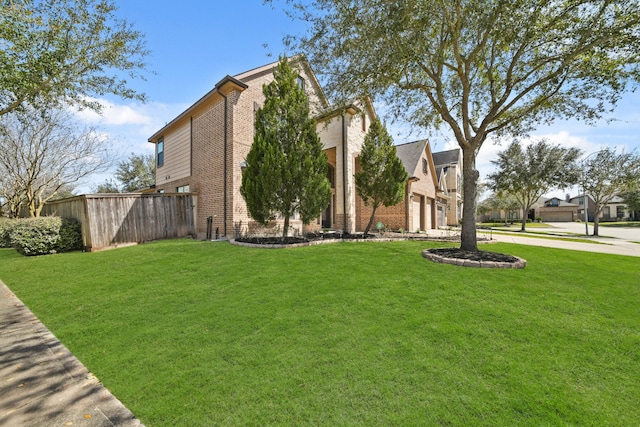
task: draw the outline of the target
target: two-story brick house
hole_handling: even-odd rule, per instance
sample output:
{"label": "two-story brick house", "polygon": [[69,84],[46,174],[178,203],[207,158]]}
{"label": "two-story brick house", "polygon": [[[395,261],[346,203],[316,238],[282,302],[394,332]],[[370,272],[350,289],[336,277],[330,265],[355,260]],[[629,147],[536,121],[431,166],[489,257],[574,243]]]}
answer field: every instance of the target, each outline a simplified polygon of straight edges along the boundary
{"label": "two-story brick house", "polygon": [[[407,181],[405,185],[405,195],[404,200],[396,205],[388,207],[381,206],[377,209],[375,221],[380,222],[387,228],[395,230],[402,229],[412,232],[437,228],[437,207],[443,208],[440,202],[442,195],[438,188],[437,176],[429,143],[427,139],[408,143],[396,145],[397,156],[401,161],[408,175]],[[359,229],[365,229],[371,214],[371,208],[364,205],[363,201],[358,197],[357,221]],[[358,162],[355,169],[359,170]]]}
{"label": "two-story brick house", "polygon": [[448,198],[448,203],[446,209],[446,224],[452,226],[457,226],[462,216],[463,197],[462,190],[463,181],[462,178],[462,155],[460,149],[455,149],[433,153],[433,160],[438,174],[441,187],[446,191]]}
{"label": "two-story brick house", "polygon": [[[210,91],[148,139],[156,148],[156,190],[163,192],[192,192],[197,194],[197,232],[199,237],[204,237],[209,223],[213,234],[217,229],[219,236],[232,237],[236,234],[254,230],[257,225],[251,218],[240,192],[243,165],[253,142],[255,112],[264,104],[263,85],[273,81],[276,62],[233,76],[226,76]],[[331,183],[332,197],[329,204],[316,221],[305,227],[296,216],[289,224],[300,232],[323,228],[342,230],[353,233],[365,229],[360,220],[363,215],[356,192],[354,176],[358,166],[358,158],[368,127],[377,116],[370,101],[357,102],[339,109],[330,106],[307,61],[301,55],[289,59],[299,75],[299,83],[309,95],[311,114],[316,117],[318,133],[328,159],[328,178]],[[420,228],[431,228],[431,206],[437,184],[430,189],[415,190],[414,200],[420,198]],[[421,158],[430,157],[430,151],[422,151]],[[431,182],[425,179],[416,188]]]}

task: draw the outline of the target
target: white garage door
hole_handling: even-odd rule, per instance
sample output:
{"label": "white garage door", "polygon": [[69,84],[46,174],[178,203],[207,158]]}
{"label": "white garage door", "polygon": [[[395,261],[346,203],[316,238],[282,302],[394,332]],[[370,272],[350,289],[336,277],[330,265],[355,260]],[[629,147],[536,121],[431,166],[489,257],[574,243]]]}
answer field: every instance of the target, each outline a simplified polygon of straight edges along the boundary
{"label": "white garage door", "polygon": [[421,209],[422,205],[421,202],[421,198],[418,198],[418,201],[414,200],[413,203],[413,220],[411,226],[410,232],[414,232],[417,230],[422,228],[420,220],[421,216]]}

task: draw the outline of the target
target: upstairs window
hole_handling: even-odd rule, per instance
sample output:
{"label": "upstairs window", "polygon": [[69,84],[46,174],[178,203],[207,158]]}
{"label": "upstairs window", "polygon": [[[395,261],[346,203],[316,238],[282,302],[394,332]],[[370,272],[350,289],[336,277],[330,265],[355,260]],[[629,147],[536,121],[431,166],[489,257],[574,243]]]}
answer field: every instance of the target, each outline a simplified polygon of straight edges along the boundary
{"label": "upstairs window", "polygon": [[164,160],[164,143],[163,139],[160,139],[157,144],[157,166],[159,167],[163,166]]}
{"label": "upstairs window", "polygon": [[299,87],[303,90],[305,90],[305,81],[303,77],[299,76],[297,78],[297,83]]}
{"label": "upstairs window", "polygon": [[429,167],[428,162],[427,160],[423,158],[422,161],[422,170],[425,175],[428,175],[428,171]]}

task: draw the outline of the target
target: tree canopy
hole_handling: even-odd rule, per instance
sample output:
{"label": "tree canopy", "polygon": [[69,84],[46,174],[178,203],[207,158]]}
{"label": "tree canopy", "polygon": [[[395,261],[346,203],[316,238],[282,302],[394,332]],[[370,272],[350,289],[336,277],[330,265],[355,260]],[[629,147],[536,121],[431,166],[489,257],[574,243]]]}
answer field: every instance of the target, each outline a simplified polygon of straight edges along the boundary
{"label": "tree canopy", "polygon": [[361,170],[355,174],[356,191],[366,205],[372,208],[370,219],[364,231],[364,235],[367,235],[374,221],[376,211],[381,205],[390,206],[397,204],[404,198],[405,193],[404,189],[408,175],[397,155],[393,141],[386,129],[379,120],[375,120],[371,124],[365,137],[360,156],[360,162]]}
{"label": "tree canopy", "polygon": [[477,154],[489,136],[524,135],[540,124],[571,116],[591,123],[611,110],[622,93],[637,83],[640,77],[640,0],[408,0],[391,2],[386,0],[357,0],[346,2],[338,0],[281,0],[287,2],[291,14],[308,22],[308,32],[303,36],[290,38],[293,48],[305,52],[329,93],[336,100],[349,100],[367,95],[384,100],[414,125],[426,127],[445,125],[457,141],[463,152],[464,195],[462,249],[477,250],[475,223],[478,174],[475,164]]}
{"label": "tree canopy", "polygon": [[594,227],[593,235],[598,235],[599,217],[604,207],[615,197],[637,188],[640,171],[640,155],[633,152],[626,152],[618,153],[609,147],[589,155],[583,162],[582,186],[587,195],[591,196],[595,204]]}
{"label": "tree canopy", "polygon": [[256,112],[254,142],[246,159],[246,165],[242,178],[241,192],[251,217],[261,224],[265,224],[280,216],[284,221],[283,238],[287,237],[291,217],[297,213],[304,224],[318,217],[323,209],[328,205],[331,195],[330,185],[327,178],[327,156],[323,151],[314,120],[310,118],[309,101],[307,95],[297,81],[298,74],[294,70],[285,56],[279,62],[273,73],[275,79],[263,88],[265,99],[264,105]]}
{"label": "tree canopy", "polygon": [[109,179],[96,187],[96,193],[109,193],[132,192],[153,186],[155,183],[155,156],[152,154],[139,154],[131,153],[128,159],[119,162],[115,174],[116,181]]}
{"label": "tree canopy", "polygon": [[496,171],[488,176],[491,189],[496,192],[510,194],[517,200],[522,212],[522,223],[521,230],[525,231],[528,211],[541,196],[553,189],[561,189],[569,187],[578,183],[581,173],[578,160],[582,150],[575,148],[566,148],[541,141],[528,145],[524,150],[519,142],[512,142],[507,149],[499,153],[497,159],[491,162],[498,167]]}
{"label": "tree canopy", "polygon": [[0,116],[27,104],[38,106],[74,104],[100,111],[100,105],[89,97],[110,94],[129,99],[144,99],[144,95],[131,88],[127,81],[132,78],[143,78],[147,65],[144,58],[148,55],[143,34],[134,29],[130,23],[116,16],[117,8],[112,0],[16,0],[12,1],[0,1],[0,101]]}
{"label": "tree canopy", "polygon": [[44,203],[56,196],[58,192],[68,189],[94,173],[105,171],[110,165],[110,154],[102,136],[92,127],[82,128],[77,125],[68,111],[53,109],[42,111],[29,107],[18,110],[0,117],[0,193],[8,202],[11,215],[17,216],[20,208],[25,204],[31,217],[38,217]]}

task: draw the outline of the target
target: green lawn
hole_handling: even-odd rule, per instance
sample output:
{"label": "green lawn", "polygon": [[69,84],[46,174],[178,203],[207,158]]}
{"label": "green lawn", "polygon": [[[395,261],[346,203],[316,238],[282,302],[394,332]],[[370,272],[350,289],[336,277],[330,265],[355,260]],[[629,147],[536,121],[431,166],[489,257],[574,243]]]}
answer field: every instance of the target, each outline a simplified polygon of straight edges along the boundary
{"label": "green lawn", "polygon": [[22,257],[12,250],[0,250],[0,277],[107,387],[148,426],[257,425],[503,425],[640,425],[640,269],[637,258],[504,244],[486,246],[490,250],[509,253],[529,260],[525,270],[472,269],[432,263],[421,257],[421,250],[439,244],[422,242],[348,243],[279,250],[247,249],[222,243],[173,240],[96,253],[73,253],[32,258]]}

